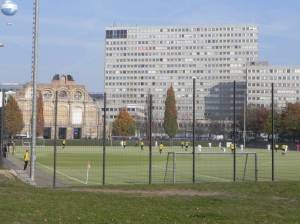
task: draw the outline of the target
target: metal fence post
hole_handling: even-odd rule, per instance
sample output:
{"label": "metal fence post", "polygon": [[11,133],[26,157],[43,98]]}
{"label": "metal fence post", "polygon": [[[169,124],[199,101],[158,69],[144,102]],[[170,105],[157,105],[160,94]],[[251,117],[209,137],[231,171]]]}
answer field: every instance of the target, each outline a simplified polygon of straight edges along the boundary
{"label": "metal fence post", "polygon": [[149,184],[152,184],[152,117],[153,101],[153,96],[154,95],[150,94],[149,99],[149,119],[148,117],[149,121]]}
{"label": "metal fence post", "polygon": [[55,108],[54,117],[55,115],[54,120],[54,165],[53,182],[53,188],[57,187],[56,186],[56,178],[57,162],[57,124],[58,108],[58,93],[56,90],[55,95]]}
{"label": "metal fence post", "polygon": [[275,175],[274,166],[275,166],[274,161],[274,149],[275,145],[274,132],[274,83],[272,83],[272,91],[271,89],[272,94],[271,107],[272,113],[271,111],[272,115],[272,181],[276,180],[275,179]]}
{"label": "metal fence post", "polygon": [[255,182],[259,181],[258,180],[258,160],[256,152],[255,154]]}
{"label": "metal fence post", "polygon": [[195,119],[195,115],[196,109],[195,111],[196,101],[196,78],[193,78],[193,125],[192,123],[193,127],[193,183],[194,185],[196,181],[195,174],[195,164],[196,166],[195,161],[195,121],[196,123]]}
{"label": "metal fence post", "polygon": [[6,90],[2,89],[2,97],[1,118],[1,128],[0,145],[0,158],[1,160],[3,153],[2,155],[3,151],[1,150],[3,150],[4,140],[4,129],[5,121],[4,123],[5,118],[4,120],[5,112],[5,91]]}
{"label": "metal fence post", "polygon": [[106,102],[107,104],[106,99],[107,101],[106,97],[106,93],[104,93],[104,106],[103,123],[103,150],[102,161],[103,159],[102,166],[103,164],[102,171],[102,184],[105,185],[106,183],[106,110],[107,112],[106,106]]}
{"label": "metal fence post", "polygon": [[236,81],[234,81],[233,92],[233,180],[235,183],[236,179]]}

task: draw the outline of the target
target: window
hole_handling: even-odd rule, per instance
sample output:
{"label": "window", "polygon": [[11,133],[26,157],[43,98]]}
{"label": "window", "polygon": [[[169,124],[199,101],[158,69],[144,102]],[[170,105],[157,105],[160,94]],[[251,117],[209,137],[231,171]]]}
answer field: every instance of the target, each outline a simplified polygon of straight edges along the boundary
{"label": "window", "polygon": [[47,90],[45,91],[44,91],[43,95],[44,99],[50,99],[54,96],[53,95],[52,91],[48,90]]}
{"label": "window", "polygon": [[74,95],[74,99],[77,100],[81,100],[83,98],[83,94],[79,91],[76,91]]}
{"label": "window", "polygon": [[63,99],[67,99],[68,95],[66,91],[65,90],[61,90],[63,91],[60,91],[58,97],[59,95],[59,98]]}

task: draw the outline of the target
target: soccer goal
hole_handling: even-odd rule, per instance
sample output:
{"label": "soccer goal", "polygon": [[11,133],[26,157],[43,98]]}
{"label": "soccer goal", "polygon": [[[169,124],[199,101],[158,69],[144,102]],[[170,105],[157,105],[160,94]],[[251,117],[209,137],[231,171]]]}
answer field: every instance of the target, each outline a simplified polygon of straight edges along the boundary
{"label": "soccer goal", "polygon": [[[234,171],[233,170],[234,162],[232,153],[197,152],[195,155],[195,178],[197,183],[206,182],[229,182],[233,180]],[[193,152],[168,152],[165,168],[164,177],[164,183],[187,183],[191,182],[193,174]],[[255,153],[241,152],[236,154],[236,181],[257,181],[257,175],[258,171],[257,166],[257,154]]]}

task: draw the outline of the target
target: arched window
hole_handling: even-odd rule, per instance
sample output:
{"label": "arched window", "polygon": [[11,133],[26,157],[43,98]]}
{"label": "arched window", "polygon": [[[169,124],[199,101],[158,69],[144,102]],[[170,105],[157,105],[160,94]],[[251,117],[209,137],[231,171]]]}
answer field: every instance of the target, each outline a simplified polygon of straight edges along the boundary
{"label": "arched window", "polygon": [[43,92],[43,95],[44,99],[50,99],[54,96],[53,95],[52,91],[48,90],[47,90]]}
{"label": "arched window", "polygon": [[68,95],[66,91],[64,90],[62,90],[60,91],[58,97],[59,95],[59,98],[63,99],[67,99]]}
{"label": "arched window", "polygon": [[76,91],[74,95],[74,99],[77,100],[82,100],[83,96],[83,95],[80,91]]}

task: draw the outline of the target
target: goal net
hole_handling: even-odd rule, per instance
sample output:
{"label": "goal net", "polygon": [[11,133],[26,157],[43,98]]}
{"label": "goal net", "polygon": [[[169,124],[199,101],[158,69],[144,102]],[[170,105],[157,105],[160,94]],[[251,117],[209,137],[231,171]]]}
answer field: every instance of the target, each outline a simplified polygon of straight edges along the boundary
{"label": "goal net", "polygon": [[[229,182],[233,181],[234,171],[234,157],[232,153],[218,153],[200,152],[196,152],[195,155],[195,179],[197,183],[206,182]],[[193,176],[193,153],[189,152],[168,152],[167,158],[165,166],[164,179],[164,183],[191,183]],[[236,181],[257,181],[257,157],[256,153],[240,152],[242,153],[236,153]]]}

